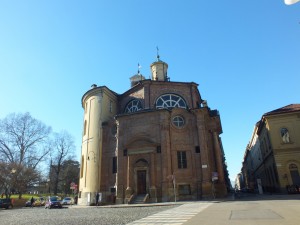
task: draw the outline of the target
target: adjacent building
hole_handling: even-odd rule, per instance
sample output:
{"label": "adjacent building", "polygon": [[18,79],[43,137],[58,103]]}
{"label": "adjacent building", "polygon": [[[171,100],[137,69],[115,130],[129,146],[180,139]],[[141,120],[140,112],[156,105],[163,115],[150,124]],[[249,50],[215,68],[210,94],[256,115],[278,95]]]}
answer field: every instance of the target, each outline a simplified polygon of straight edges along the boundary
{"label": "adjacent building", "polygon": [[144,202],[162,202],[180,200],[195,200],[214,196],[221,197],[227,195],[227,190],[230,186],[223,148],[220,136],[222,129],[219,111],[209,109],[206,101],[202,99],[196,83],[192,82],[171,82],[167,74],[168,64],[164,62],[157,55],[157,60],[151,64],[151,79],[147,79],[139,72],[130,78],[131,88],[122,94],[118,94],[106,87],[94,85],[82,97],[82,105],[84,112],[80,178],[78,203],[84,205],[91,205],[95,203],[96,193],[101,193],[101,201],[108,203],[132,203],[137,201]]}
{"label": "adjacent building", "polygon": [[242,169],[246,187],[250,189],[257,189],[261,182],[262,190],[269,192],[282,192],[286,193],[291,187],[295,188],[300,185],[300,178],[299,174],[300,162],[300,104],[292,104],[281,108],[265,113],[255,127],[253,134],[245,152]]}

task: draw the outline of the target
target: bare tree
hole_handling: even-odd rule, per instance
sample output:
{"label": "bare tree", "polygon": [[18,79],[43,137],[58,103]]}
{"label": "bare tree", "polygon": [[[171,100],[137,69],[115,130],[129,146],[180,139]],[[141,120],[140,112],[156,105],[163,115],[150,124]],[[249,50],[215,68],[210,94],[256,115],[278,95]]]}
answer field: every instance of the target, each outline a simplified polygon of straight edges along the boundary
{"label": "bare tree", "polygon": [[47,143],[48,136],[52,129],[41,122],[33,118],[29,113],[21,114],[12,113],[2,120],[0,120],[0,162],[7,164],[10,171],[5,172],[9,179],[5,179],[10,181],[11,188],[15,188],[20,194],[20,197],[27,190],[28,186],[36,180],[38,174],[36,169],[38,165],[45,157],[49,151],[45,144]]}
{"label": "bare tree", "polygon": [[63,131],[59,133],[55,133],[54,138],[52,145],[51,155],[50,153],[51,159],[50,178],[54,191],[55,196],[57,194],[58,190],[59,183],[63,180],[60,175],[62,174],[64,162],[69,159],[73,156],[75,147],[74,148],[74,143],[73,138],[68,132],[64,131]]}
{"label": "bare tree", "polygon": [[60,176],[62,180],[60,187],[61,191],[66,194],[70,194],[74,193],[74,190],[71,190],[70,187],[71,183],[77,184],[78,186],[79,180],[80,165],[78,161],[76,161],[69,159],[70,160],[65,160],[62,166],[62,172]]}
{"label": "bare tree", "polygon": [[[12,182],[10,181],[12,180],[11,173],[11,169],[7,163],[3,162],[0,161],[0,190],[4,190],[6,197],[8,197],[10,187]],[[2,193],[1,194],[2,196]]]}

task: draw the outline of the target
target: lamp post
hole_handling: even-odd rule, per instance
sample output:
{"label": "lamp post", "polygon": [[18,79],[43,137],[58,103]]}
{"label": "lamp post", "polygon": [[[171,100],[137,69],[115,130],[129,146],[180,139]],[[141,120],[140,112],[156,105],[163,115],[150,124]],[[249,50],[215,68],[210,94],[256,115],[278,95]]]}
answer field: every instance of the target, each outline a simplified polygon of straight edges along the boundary
{"label": "lamp post", "polygon": [[173,186],[174,196],[174,200],[176,204],[176,183],[175,176],[174,172],[172,176],[173,180]]}
{"label": "lamp post", "polygon": [[50,179],[48,177],[47,182],[49,195],[51,195],[50,190]]}
{"label": "lamp post", "polygon": [[6,197],[11,194],[12,188],[14,185],[15,181],[14,177],[17,171],[15,168],[12,168],[10,172],[11,175],[9,177],[9,191],[7,186],[5,189],[5,193]]}

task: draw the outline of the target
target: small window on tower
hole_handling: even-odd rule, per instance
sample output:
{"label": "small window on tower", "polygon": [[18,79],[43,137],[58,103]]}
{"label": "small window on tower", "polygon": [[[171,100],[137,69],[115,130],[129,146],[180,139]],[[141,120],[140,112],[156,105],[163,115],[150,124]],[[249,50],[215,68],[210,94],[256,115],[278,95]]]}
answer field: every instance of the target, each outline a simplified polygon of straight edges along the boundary
{"label": "small window on tower", "polygon": [[84,135],[86,135],[87,127],[87,121],[85,119],[84,124]]}
{"label": "small window on tower", "polygon": [[110,112],[112,112],[112,101],[110,101],[109,108]]}

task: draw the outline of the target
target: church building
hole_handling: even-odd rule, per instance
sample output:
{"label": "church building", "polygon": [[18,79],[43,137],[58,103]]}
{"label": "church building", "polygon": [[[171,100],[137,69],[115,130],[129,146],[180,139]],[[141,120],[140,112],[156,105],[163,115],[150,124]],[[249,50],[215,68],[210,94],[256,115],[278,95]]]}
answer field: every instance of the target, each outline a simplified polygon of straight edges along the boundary
{"label": "church building", "polygon": [[162,61],[157,54],[157,60],[150,65],[151,73],[151,79],[147,79],[139,72],[130,78],[131,88],[122,94],[118,94],[107,87],[94,85],[83,96],[81,101],[84,113],[78,205],[94,205],[96,201],[96,194],[100,192],[100,204],[123,204],[161,202],[188,200],[197,200],[225,196],[229,187],[229,180],[221,138],[222,129],[219,112],[209,108],[206,101],[202,99],[196,83],[192,82],[172,82],[167,75],[168,64]]}

